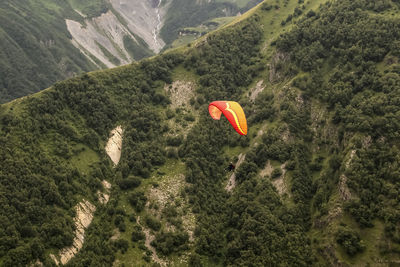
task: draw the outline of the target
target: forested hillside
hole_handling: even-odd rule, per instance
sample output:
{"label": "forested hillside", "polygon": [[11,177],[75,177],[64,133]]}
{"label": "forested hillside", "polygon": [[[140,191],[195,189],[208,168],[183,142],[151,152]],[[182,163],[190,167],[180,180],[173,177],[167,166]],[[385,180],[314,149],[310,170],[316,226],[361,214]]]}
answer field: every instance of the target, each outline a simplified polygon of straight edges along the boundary
{"label": "forested hillside", "polygon": [[70,36],[65,24],[64,18],[80,18],[65,1],[1,1],[0,7],[0,103],[4,103],[18,97],[24,96],[31,93],[36,92],[49,86],[58,80],[64,79],[78,73],[89,71],[96,67],[91,63],[70,43]]}
{"label": "forested hillside", "polygon": [[[73,266],[354,266],[394,266],[400,262],[399,150],[400,116],[400,2],[393,0],[343,0],[337,1],[267,0],[229,26],[204,36],[190,45],[123,67],[89,73],[55,84],[47,90],[0,106],[0,266],[25,266],[31,263],[53,265],[61,259],[61,251],[75,242],[77,206],[85,200],[96,209],[84,234],[84,244],[66,265]],[[247,136],[238,135],[227,120],[215,121],[209,117],[207,106],[213,100],[231,100],[239,102],[244,108],[249,128]],[[120,125],[123,130],[121,161],[114,167],[104,148],[112,130]],[[234,175],[226,169],[230,162],[238,162]],[[108,203],[100,199],[101,193],[110,193]],[[105,180],[110,181],[111,189],[104,188]]]}

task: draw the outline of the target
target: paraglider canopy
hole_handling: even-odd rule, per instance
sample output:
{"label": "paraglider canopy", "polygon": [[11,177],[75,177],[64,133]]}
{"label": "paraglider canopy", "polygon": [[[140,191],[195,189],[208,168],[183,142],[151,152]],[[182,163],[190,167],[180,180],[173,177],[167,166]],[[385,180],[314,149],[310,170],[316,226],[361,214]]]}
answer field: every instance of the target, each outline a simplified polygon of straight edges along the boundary
{"label": "paraglider canopy", "polygon": [[221,116],[222,112],[234,128],[240,135],[247,135],[247,123],[245,115],[243,110],[239,103],[232,101],[215,101],[209,104],[209,112],[211,116],[214,120],[219,120]]}

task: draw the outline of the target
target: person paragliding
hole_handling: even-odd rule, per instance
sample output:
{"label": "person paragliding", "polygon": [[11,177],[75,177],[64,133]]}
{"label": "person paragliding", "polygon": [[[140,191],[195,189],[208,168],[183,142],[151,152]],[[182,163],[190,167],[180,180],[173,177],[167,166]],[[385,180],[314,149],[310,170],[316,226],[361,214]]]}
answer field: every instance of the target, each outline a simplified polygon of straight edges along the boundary
{"label": "person paragliding", "polygon": [[210,103],[208,108],[211,116],[214,120],[219,120],[222,113],[223,113],[235,130],[241,135],[247,135],[247,123],[245,115],[243,110],[239,103],[232,101],[215,101]]}

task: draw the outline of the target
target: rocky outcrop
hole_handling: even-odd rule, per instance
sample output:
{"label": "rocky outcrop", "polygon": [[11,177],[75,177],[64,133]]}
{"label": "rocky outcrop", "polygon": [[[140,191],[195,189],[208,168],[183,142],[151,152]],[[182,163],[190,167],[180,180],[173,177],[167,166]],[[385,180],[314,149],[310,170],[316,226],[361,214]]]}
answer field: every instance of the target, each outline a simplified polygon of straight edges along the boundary
{"label": "rocky outcrop", "polygon": [[289,58],[290,57],[286,54],[282,52],[276,52],[276,53],[272,59],[271,62],[271,64],[269,64],[269,81],[272,83],[279,81],[283,76],[283,75],[280,71],[280,64],[284,64]]}
{"label": "rocky outcrop", "polygon": [[[64,248],[60,251],[58,256],[51,254],[50,255],[56,265],[62,264],[63,265],[67,264],[80,250],[83,246],[84,241],[85,231],[92,221],[96,207],[87,200],[82,200],[76,207],[76,215],[74,219],[75,225],[75,235],[72,246]],[[107,144],[106,149],[107,153],[115,164],[118,164],[120,157],[121,153],[122,139],[122,127],[118,126],[111,132],[111,136]],[[104,189],[97,192],[99,202],[104,205],[108,203],[110,196],[111,184],[107,181],[103,179],[102,184]]]}
{"label": "rocky outcrop", "polygon": [[[72,44],[76,47],[93,63],[100,67],[98,63],[92,58],[94,57],[108,67],[113,67],[130,63],[134,60],[124,45],[124,39],[127,35],[140,47],[147,45],[150,50],[157,53],[166,45],[159,35],[160,30],[163,25],[164,18],[169,5],[162,3],[162,0],[151,1],[135,0],[110,0],[113,10],[110,10],[98,17],[92,18],[86,18],[82,24],[76,21],[66,19],[67,28],[72,37]],[[84,18],[86,16],[80,12],[76,10],[74,10]],[[144,44],[139,40],[140,38],[146,43]]]}
{"label": "rocky outcrop", "polygon": [[265,86],[263,86],[263,82],[265,81],[262,80],[258,82],[255,87],[251,88],[250,94],[249,96],[250,100],[254,102],[257,97],[259,94],[260,93],[265,89]]}
{"label": "rocky outcrop", "polygon": [[141,225],[141,220],[140,215],[137,219],[137,223],[141,226],[143,231],[145,235],[145,244],[146,248],[150,250],[152,253],[152,260],[161,266],[167,266],[167,262],[159,258],[157,254],[156,250],[151,244],[151,243],[155,238],[156,237],[152,234],[150,229],[145,227]]}
{"label": "rocky outcrop", "polygon": [[110,158],[114,164],[116,166],[119,162],[121,155],[122,143],[122,139],[123,131],[122,126],[118,126],[113,130],[111,131],[111,135],[109,139],[105,148],[107,154]]}
{"label": "rocky outcrop", "polygon": [[96,207],[87,200],[83,200],[83,201],[79,203],[76,207],[76,215],[74,219],[76,229],[75,231],[75,235],[72,246],[65,248],[61,250],[58,257],[52,254],[50,256],[58,266],[61,262],[61,264],[65,265],[79,252],[83,245],[84,241],[85,230],[89,226],[92,221],[93,217]]}
{"label": "rocky outcrop", "polygon": [[166,85],[164,88],[166,91],[170,96],[171,102],[171,106],[175,108],[182,106],[190,106],[189,103],[190,99],[194,96],[195,87],[194,83],[190,82],[177,80],[170,85]]}
{"label": "rocky outcrop", "polygon": [[[90,58],[89,53],[95,57],[108,67],[113,67],[119,65],[127,64],[133,61],[130,55],[125,48],[123,41],[124,36],[128,36],[134,40],[136,39],[125,26],[121,24],[113,12],[109,11],[103,14],[99,17],[85,20],[85,25],[73,20],[66,20],[67,27],[73,39],[73,44],[83,53]],[[104,48],[113,56],[118,59],[119,63],[113,62],[104,52]]]}
{"label": "rocky outcrop", "polygon": [[113,7],[121,16],[125,20],[130,31],[143,39],[149,47],[152,50],[157,53],[164,47],[165,43],[159,36],[159,31],[163,24],[168,7],[168,3],[161,5],[161,0],[156,3],[152,1],[134,0],[110,0]]}
{"label": "rocky outcrop", "polygon": [[98,199],[100,203],[104,205],[108,203],[110,197],[110,193],[111,185],[108,181],[104,180],[103,179],[102,183],[104,190],[103,192],[99,190],[98,192],[97,190]]}
{"label": "rocky outcrop", "polygon": [[260,175],[263,178],[271,176],[273,169],[272,165],[271,164],[270,160],[268,160],[264,168],[264,169],[261,170]]}
{"label": "rocky outcrop", "polygon": [[286,168],[286,162],[280,166],[282,173],[280,177],[272,181],[273,186],[274,185],[278,192],[281,196],[286,193],[288,193],[287,186],[286,188],[285,180]]}

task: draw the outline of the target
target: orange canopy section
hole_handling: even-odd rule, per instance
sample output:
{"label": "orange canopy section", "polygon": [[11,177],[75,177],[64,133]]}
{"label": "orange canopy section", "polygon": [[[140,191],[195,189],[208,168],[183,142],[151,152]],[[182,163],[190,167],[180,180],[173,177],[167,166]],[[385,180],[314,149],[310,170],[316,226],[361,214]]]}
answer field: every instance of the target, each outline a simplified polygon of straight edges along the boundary
{"label": "orange canopy section", "polygon": [[240,135],[247,135],[247,123],[245,115],[243,110],[239,103],[232,101],[215,101],[209,104],[209,112],[211,116],[214,120],[219,120],[221,116],[222,112],[234,128]]}

